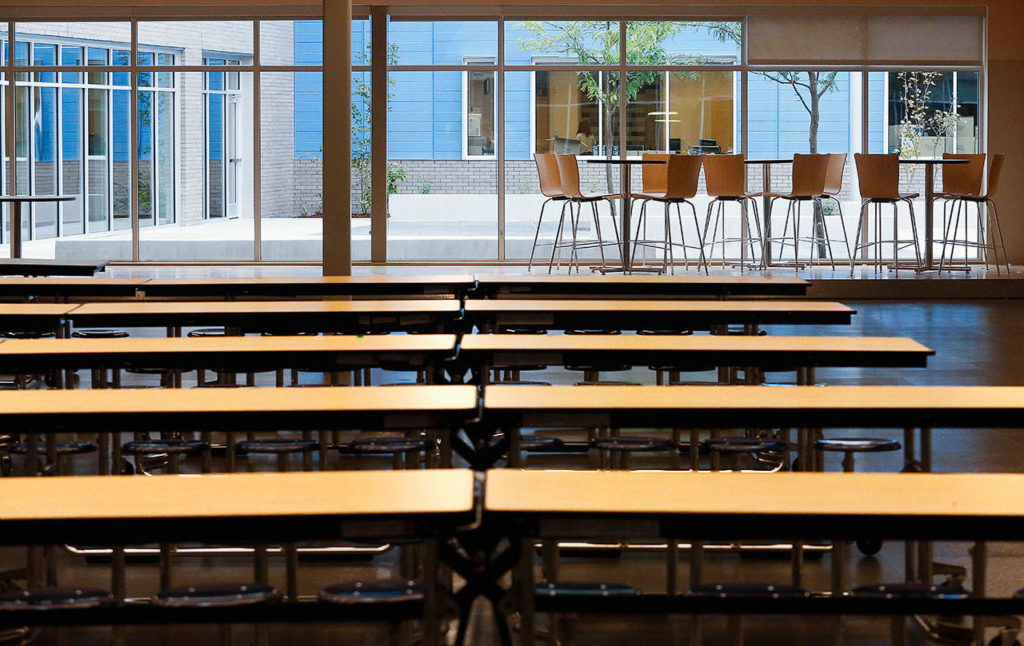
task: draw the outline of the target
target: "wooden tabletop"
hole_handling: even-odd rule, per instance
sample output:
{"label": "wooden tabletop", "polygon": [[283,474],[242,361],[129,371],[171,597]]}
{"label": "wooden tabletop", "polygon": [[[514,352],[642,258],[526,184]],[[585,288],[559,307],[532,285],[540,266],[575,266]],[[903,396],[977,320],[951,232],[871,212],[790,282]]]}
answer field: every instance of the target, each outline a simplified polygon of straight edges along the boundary
{"label": "wooden tabletop", "polygon": [[174,296],[227,294],[232,295],[301,295],[322,294],[327,295],[452,293],[475,286],[475,278],[468,274],[438,274],[434,275],[402,276],[381,275],[359,276],[306,276],[154,279],[148,281],[145,286],[147,296]]}
{"label": "wooden tabletop", "polygon": [[588,297],[601,294],[611,294],[625,296],[646,296],[662,294],[675,296],[696,295],[803,295],[810,285],[809,281],[794,277],[726,276],[706,276],[694,275],[660,276],[638,274],[628,275],[590,275],[568,276],[544,275],[499,275],[478,275],[478,287],[486,293],[495,291],[512,295],[517,293],[526,294],[551,293],[574,297],[584,293]]}
{"label": "wooden tabletop", "polygon": [[[652,300],[647,301],[627,300],[564,300],[556,301],[541,299],[505,299],[501,300],[470,300],[465,303],[466,313],[545,312],[581,312],[588,313],[617,312],[640,313],[645,312],[700,313],[713,312],[732,313],[770,313],[787,312],[800,313],[851,314],[856,312],[852,308],[836,302],[767,300],[747,301],[674,301]],[[600,321],[595,321],[595,325],[600,325]]]}
{"label": "wooden tabletop", "polygon": [[611,360],[649,360],[666,365],[672,361],[712,362],[716,365],[786,366],[923,366],[935,351],[911,339],[895,337],[817,337],[698,335],[557,335],[480,334],[463,336],[460,346],[460,353],[472,355],[477,353],[492,357],[497,364],[506,359],[536,364],[544,356],[575,363],[574,357],[585,362],[587,355],[594,358],[607,357]]}
{"label": "wooden tabletop", "polygon": [[754,386],[512,386],[490,385],[485,390],[485,413],[520,421],[529,426],[554,419],[567,420],[582,416],[610,421],[626,426],[731,428],[753,426],[778,427],[818,426],[836,428],[878,427],[899,428],[925,425],[937,427],[978,428],[993,427],[1018,428],[1024,418],[1024,387],[840,386],[798,386],[776,387]]}
{"label": "wooden tabletop", "polygon": [[50,303],[0,303],[0,323],[4,317],[61,317],[66,315],[77,308],[79,305],[72,304]]}
{"label": "wooden tabletop", "polygon": [[52,259],[13,258],[0,260],[0,275],[24,275],[28,276],[43,275],[76,275],[91,276],[96,272],[104,270],[108,263],[104,261],[95,261]]}
{"label": "wooden tabletop", "polygon": [[[118,539],[134,538],[204,540],[214,531],[218,535],[234,532],[250,538],[277,538],[312,520],[316,532],[340,536],[344,518],[370,518],[386,534],[388,522],[381,525],[381,518],[422,520],[438,516],[471,515],[474,509],[474,476],[471,470],[432,469],[407,471],[342,471],[298,473],[161,476],[152,478],[87,476],[40,478],[4,478],[0,485],[0,540],[8,544],[27,542],[30,537],[44,537],[61,542],[90,533],[95,535],[111,533]],[[216,521],[224,521],[219,530],[214,530]],[[109,532],[117,527],[126,534]]]}
{"label": "wooden tabletop", "polygon": [[1002,536],[1024,529],[1024,474],[891,474],[795,473],[763,474],[644,471],[572,471],[500,469],[487,471],[484,512],[530,516],[662,518],[679,517],[678,529],[695,538],[727,536],[731,538],[842,537],[860,530],[878,538],[898,538],[923,532],[930,538]]}
{"label": "wooden tabletop", "polygon": [[451,356],[455,353],[456,339],[455,335],[404,335],[251,336],[146,338],[86,339],[82,338],[9,340],[0,344],[0,369],[26,369],[27,365],[65,368],[125,365],[171,368],[199,366],[239,366],[268,365],[272,367],[299,365],[306,367],[336,364],[359,360],[359,355],[365,355],[364,360],[381,355],[391,355],[420,363],[425,355]]}
{"label": "wooden tabletop", "polygon": [[39,432],[56,432],[63,428],[111,431],[122,429],[246,429],[278,430],[284,428],[379,428],[380,424],[408,428],[425,427],[471,416],[477,409],[477,394],[475,386],[431,386],[411,385],[390,387],[230,388],[0,391],[0,424]]}

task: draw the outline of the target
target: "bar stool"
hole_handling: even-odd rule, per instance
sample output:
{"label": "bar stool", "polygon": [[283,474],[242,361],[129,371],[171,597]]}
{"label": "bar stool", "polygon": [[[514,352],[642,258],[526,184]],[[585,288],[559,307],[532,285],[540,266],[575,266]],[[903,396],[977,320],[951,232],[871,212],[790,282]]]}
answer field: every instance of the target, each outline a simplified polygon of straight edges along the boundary
{"label": "bar stool", "polygon": [[[321,603],[350,607],[382,604],[388,606],[424,601],[424,596],[420,582],[414,579],[396,578],[387,579],[344,581],[327,586],[317,593],[317,598]],[[388,618],[392,630],[391,644],[403,644],[401,632],[402,620]]]}
{"label": "bar stool", "polygon": [[[577,273],[579,268],[578,250],[596,247],[600,251],[602,264],[605,264],[604,247],[613,246],[620,250],[619,234],[615,217],[611,219],[615,236],[615,242],[605,242],[601,232],[597,203],[621,198],[621,194],[609,193],[583,193],[580,184],[580,174],[576,156],[569,154],[555,154],[557,162],[562,193],[567,201],[572,239],[569,243],[562,243],[564,231],[564,211],[560,220],[548,269],[550,274],[556,252],[563,247],[570,247],[568,266],[571,274],[573,258],[576,259]],[[583,242],[578,241],[579,220],[583,204],[589,204],[592,211],[595,228],[596,240]],[[576,208],[575,214],[573,210],[574,204]]]}
{"label": "bar stool", "polygon": [[[940,197],[947,200],[952,200],[954,205],[959,204],[952,237],[950,239],[948,222],[944,224],[943,247],[940,262],[940,271],[944,268],[947,244],[953,246],[960,245],[965,247],[965,261],[967,248],[975,247],[983,251],[986,268],[988,267],[988,258],[987,251],[991,248],[998,275],[1001,271],[997,252],[1002,251],[1003,261],[1009,274],[1009,263],[997,210],[994,200],[997,193],[999,180],[1006,155],[1001,153],[993,156],[989,173],[987,191],[982,194],[979,186],[977,194],[942,193]],[[974,203],[978,211],[979,242],[970,242],[967,238],[966,215],[964,221],[964,239],[957,239],[960,217],[968,203]],[[982,217],[980,209],[986,205],[987,219]],[[948,170],[944,168],[944,191],[946,181],[945,176]],[[950,169],[956,165],[949,165]]]}
{"label": "bar stool", "polygon": [[[851,255],[851,277],[854,271],[857,251],[875,246],[875,272],[879,272],[881,265],[881,249],[883,244],[891,243],[893,252],[893,269],[898,275],[899,263],[898,253],[902,249],[913,245],[918,268],[921,264],[921,255],[912,200],[920,196],[916,193],[900,193],[899,188],[899,154],[868,154],[856,153],[855,158],[862,201],[855,241],[855,246]],[[881,236],[881,204],[891,204],[893,208],[893,240],[883,240]],[[908,205],[912,240],[899,240],[899,210],[897,205],[902,202]],[[874,208],[875,240],[871,242],[862,242],[861,233],[868,221],[868,208],[872,204]]]}
{"label": "bar stool", "polygon": [[[662,160],[667,164],[646,164],[642,166],[643,187],[641,192],[635,193],[630,198],[642,201],[640,215],[637,221],[633,257],[638,246],[661,248],[663,253],[663,271],[670,269],[674,275],[674,264],[673,246],[681,246],[683,253],[684,263],[688,269],[687,248],[699,251],[697,266],[698,272],[702,264],[707,275],[708,265],[704,253],[704,243],[695,207],[691,200],[697,193],[702,163],[702,156],[643,153],[643,160]],[[648,203],[653,201],[664,204],[664,239],[660,242],[646,240],[646,217]],[[686,245],[680,204],[689,205],[693,216],[698,245]],[[672,238],[670,211],[673,204],[676,208],[681,242],[675,243]],[[644,231],[644,238],[640,237],[641,227]]]}
{"label": "bar stool", "polygon": [[[820,201],[831,200],[836,204],[843,235],[847,258],[850,257],[849,241],[842,209],[842,203],[839,197],[842,191],[848,153],[833,153],[828,155],[829,159],[824,192],[820,197]],[[826,213],[822,212],[823,220]]]}
{"label": "bar stool", "polygon": [[[955,245],[963,204],[958,202],[958,197],[969,196],[976,198],[982,195],[984,180],[986,154],[961,154],[943,153],[942,159],[966,160],[961,164],[944,164],[942,168],[942,190],[933,194],[933,201],[943,201],[942,224],[942,237],[943,249],[940,258],[940,268],[943,268],[947,245]],[[977,223],[978,229],[984,229],[979,205],[978,204]],[[963,243],[965,256],[964,261],[966,266],[968,260],[966,255],[969,246]],[[963,242],[967,242],[967,223],[965,218],[965,231]],[[953,239],[950,238],[951,226]],[[956,216],[954,225],[954,210]]]}
{"label": "bar stool", "polygon": [[[557,234],[551,243],[538,243],[545,208],[550,201],[565,202],[568,198],[563,194],[560,180],[558,164],[554,153],[534,153],[534,159],[537,167],[540,191],[547,199],[542,203],[536,229],[535,236],[528,266],[528,272],[532,270],[532,264],[538,246],[557,245]],[[564,219],[565,204],[563,204],[562,214],[558,227],[560,232]]]}
{"label": "bar stool", "polygon": [[[705,223],[703,244],[710,246],[710,251],[707,255],[707,263],[712,260],[716,243],[720,243],[722,255],[722,266],[725,267],[725,246],[727,242],[739,241],[741,245],[741,256],[745,255],[747,245],[753,258],[756,251],[760,247],[760,258],[764,258],[764,244],[756,199],[762,196],[761,192],[751,193],[746,191],[746,170],[743,155],[704,155],[703,160],[707,194],[712,198],[709,203]],[[740,238],[726,238],[724,205],[730,202],[738,203],[741,208]],[[747,209],[753,210],[757,236],[752,235]],[[716,204],[715,219],[712,226],[711,219],[712,211]],[[718,238],[719,223],[721,227],[721,239]]]}
{"label": "bar stool", "polygon": [[[847,596],[854,598],[891,599],[965,599],[969,597],[969,593],[958,583],[946,583],[938,585],[930,583],[915,583],[887,583],[859,586],[848,592]],[[906,642],[905,619],[904,615],[896,615],[891,617],[891,645],[896,646],[903,646]]]}
{"label": "bar stool", "polygon": [[427,440],[420,438],[396,438],[378,437],[374,438],[357,440],[337,446],[338,452],[343,455],[381,456],[390,455],[392,459],[392,466],[394,470],[407,469],[415,469],[419,467],[421,453],[428,462],[430,453]]}
{"label": "bar stool", "polygon": [[[273,586],[267,584],[251,583],[216,583],[174,587],[165,589],[153,596],[151,601],[154,606],[166,608],[225,608],[280,602],[282,597],[281,592]],[[233,642],[232,625],[223,623],[220,627],[220,646],[231,646]],[[263,644],[267,641],[261,631],[257,629],[256,644]]]}
{"label": "bar stool", "polygon": [[[67,462],[69,456],[89,454],[98,452],[98,445],[92,442],[84,441],[62,441],[49,445],[36,445],[37,456],[46,457],[50,454],[51,445],[55,450],[54,461],[44,465],[39,471],[39,475],[68,475]],[[9,452],[14,455],[29,455],[30,448],[28,443],[19,442],[9,445]]]}
{"label": "bar stool", "polygon": [[[781,236],[766,239],[766,246],[775,242],[781,246],[777,257],[781,260],[785,246],[790,244],[793,248],[793,261],[795,266],[801,266],[800,261],[799,246],[801,241],[806,241],[812,246],[807,262],[812,263],[814,259],[814,250],[816,245],[826,249],[833,269],[834,261],[821,203],[821,197],[825,192],[831,156],[823,154],[795,154],[793,158],[792,173],[792,187],[790,193],[769,193],[769,218],[771,213],[771,207],[777,199],[787,200],[788,205]],[[801,238],[801,207],[804,202],[811,202],[812,208],[811,236]],[[791,237],[786,238],[792,218],[793,232]]]}
{"label": "bar stool", "polygon": [[[766,455],[773,459],[767,460],[773,467],[768,471],[778,471],[786,464],[789,446],[786,442],[771,438],[766,438],[739,436],[729,436],[725,437],[714,437],[704,440],[700,447],[715,456],[732,456],[732,466],[735,471],[742,471],[742,461],[744,456],[753,456],[754,460],[758,462],[767,461],[762,458]],[[716,466],[712,468],[717,471]]]}
{"label": "bar stool", "polygon": [[[632,455],[636,453],[657,453],[674,452],[677,445],[669,439],[633,436],[613,436],[611,437],[596,437],[591,440],[590,446],[602,452],[602,463],[601,468],[629,470]],[[603,456],[606,452],[609,457],[608,464],[605,466]]]}

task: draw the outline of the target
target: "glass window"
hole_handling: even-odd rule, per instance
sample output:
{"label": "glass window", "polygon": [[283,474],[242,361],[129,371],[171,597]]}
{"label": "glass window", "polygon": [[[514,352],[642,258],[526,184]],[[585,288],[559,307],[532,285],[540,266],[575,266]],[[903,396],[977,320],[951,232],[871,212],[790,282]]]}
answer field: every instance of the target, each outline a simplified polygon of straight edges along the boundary
{"label": "glass window", "polygon": [[534,151],[569,153],[588,155],[618,154],[617,134],[618,130],[618,72],[537,71],[534,75],[535,81]]}
{"label": "glass window", "polygon": [[[128,66],[130,59],[130,51],[126,50],[113,50],[112,55],[112,65],[119,66]],[[126,86],[130,85],[130,74],[127,72],[116,72],[112,74],[112,84],[119,86]]]}
{"label": "glass window", "polygon": [[[79,66],[83,64],[83,48],[74,46],[61,46],[61,66]],[[63,83],[81,83],[81,74],[74,72],[61,72],[61,79]]]}
{"label": "glass window", "polygon": [[619,23],[615,21],[507,21],[505,25],[505,65],[522,65],[547,62],[568,65],[576,64],[589,65],[614,64],[619,62]]}
{"label": "glass window", "polygon": [[[108,64],[108,58],[109,50],[102,48],[90,47],[87,49],[88,59],[88,65],[93,66],[104,66]],[[91,84],[105,84],[107,81],[107,73],[103,72],[93,72],[88,74],[88,82]]]}
{"label": "glass window", "polygon": [[[56,65],[56,58],[57,46],[52,44],[42,44],[38,43],[32,46],[33,66],[52,66]],[[56,73],[52,72],[42,72],[35,75],[36,81],[47,83],[52,83],[56,81]]]}
{"label": "glass window", "polygon": [[653,152],[709,152],[714,149],[731,154],[737,149],[737,72],[689,72],[667,71],[663,72],[631,72],[630,93],[635,95],[627,98],[627,121],[628,149],[630,153]]}
{"label": "glass window", "polygon": [[[83,196],[83,149],[85,142],[83,135],[83,89],[63,87],[60,91],[62,116],[60,121],[61,139],[61,164],[60,168],[62,187],[61,194]],[[86,200],[80,199],[62,204],[62,235],[72,235],[84,233],[84,221],[83,214]]]}
{"label": "glass window", "polygon": [[105,231],[109,230],[109,176],[107,152],[108,148],[108,91],[100,89],[88,89],[88,161],[87,165],[88,207],[88,232]]}
{"label": "glass window", "polygon": [[464,155],[468,157],[494,156],[495,134],[495,83],[496,73],[491,71],[468,71],[466,75],[465,107],[466,111],[465,146]]}
{"label": "glass window", "polygon": [[497,23],[493,21],[392,21],[388,24],[388,44],[397,50],[397,65],[462,65],[468,57],[485,57],[495,60],[497,55]]}
{"label": "glass window", "polygon": [[627,65],[737,65],[741,63],[742,22],[678,21],[632,21],[627,23]]}

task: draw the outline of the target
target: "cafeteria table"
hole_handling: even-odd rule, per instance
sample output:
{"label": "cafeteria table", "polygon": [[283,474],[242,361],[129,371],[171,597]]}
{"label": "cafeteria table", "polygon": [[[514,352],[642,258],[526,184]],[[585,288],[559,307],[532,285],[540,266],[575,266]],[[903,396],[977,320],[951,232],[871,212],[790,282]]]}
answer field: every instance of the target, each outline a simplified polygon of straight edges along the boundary
{"label": "cafeteria table", "polygon": [[688,298],[712,297],[722,299],[734,297],[797,297],[806,295],[811,282],[795,277],[780,277],[705,275],[652,276],[648,275],[516,275],[477,275],[477,287],[472,296],[488,298],[565,298],[580,299],[603,298]]}
{"label": "cafeteria table", "polygon": [[426,298],[461,297],[475,287],[476,279],[467,273],[411,276],[373,275],[363,276],[304,276],[270,277],[192,278],[149,279],[140,290],[144,297],[185,299],[210,297],[228,300],[255,298],[290,298],[344,296],[357,296]]}

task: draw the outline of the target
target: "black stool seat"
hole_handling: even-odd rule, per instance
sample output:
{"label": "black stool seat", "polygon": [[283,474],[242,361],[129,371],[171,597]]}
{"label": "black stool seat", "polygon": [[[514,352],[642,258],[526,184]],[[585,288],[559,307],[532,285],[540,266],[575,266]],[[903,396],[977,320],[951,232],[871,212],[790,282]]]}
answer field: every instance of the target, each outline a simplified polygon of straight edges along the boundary
{"label": "black stool seat", "polygon": [[704,440],[701,445],[709,451],[725,454],[751,453],[769,451],[785,451],[788,447],[786,442],[769,438],[731,437],[718,437]]}
{"label": "black stool seat", "polygon": [[883,452],[901,450],[901,444],[897,441],[884,438],[830,438],[816,440],[814,444],[815,449],[823,451],[854,452]]}
{"label": "black stool seat", "polygon": [[558,582],[541,582],[536,585],[536,594],[540,596],[555,597],[593,597],[632,596],[638,594],[638,590],[632,586],[624,584],[613,583],[557,581]]}
{"label": "black stool seat", "polygon": [[603,437],[592,439],[589,446],[601,450],[630,453],[637,452],[651,452],[674,451],[676,447],[671,440],[646,437]]}
{"label": "black stool seat", "polygon": [[781,585],[762,583],[710,583],[696,586],[687,591],[689,596],[705,597],[736,598],[799,598],[811,596],[809,592],[799,587],[788,585]]}
{"label": "black stool seat", "polygon": [[520,440],[520,449],[532,452],[565,452],[566,444],[561,438],[553,437],[522,437]]}
{"label": "black stool seat", "polygon": [[655,329],[643,329],[637,331],[637,335],[649,335],[653,336],[670,335],[674,335],[678,336],[683,335],[693,335],[693,330],[681,330],[667,329],[663,330]]}
{"label": "black stool seat", "polygon": [[270,585],[250,583],[244,584],[232,584],[209,584],[169,588],[153,597],[153,604],[162,607],[196,608],[217,607],[228,607],[273,602],[281,598],[281,591]]}
{"label": "black stool seat", "polygon": [[161,453],[172,454],[198,455],[211,449],[209,442],[199,441],[186,441],[178,439],[135,441],[122,444],[122,452],[131,455],[145,455]]}
{"label": "black stool seat", "polygon": [[514,380],[512,381],[503,381],[495,382],[495,385],[508,386],[548,386],[553,385],[549,382],[537,380]]}
{"label": "black stool seat", "polygon": [[201,328],[187,332],[187,337],[197,338],[198,337],[219,337],[226,336],[226,332],[224,328]]}
{"label": "black stool seat", "polygon": [[615,329],[587,328],[585,329],[574,329],[566,330],[564,334],[571,335],[617,335],[621,334],[621,330]]}
{"label": "black stool seat", "polygon": [[318,592],[318,599],[323,602],[347,605],[351,604],[400,602],[421,600],[423,595],[420,583],[414,580],[400,579],[390,579],[340,582],[324,588]]}
{"label": "black stool seat", "polygon": [[501,333],[508,334],[528,334],[541,335],[548,334],[548,330],[541,328],[536,328],[516,327],[501,327]]}
{"label": "black stool seat", "polygon": [[[66,442],[56,442],[56,451],[57,455],[71,455],[84,454],[96,452],[99,449],[95,443],[86,441],[66,441]],[[19,455],[27,455],[29,450],[27,443],[16,443],[10,445],[10,449],[11,453]],[[45,443],[40,443],[37,447],[37,453],[40,455],[46,455],[48,451]]]}
{"label": "black stool seat", "polygon": [[959,599],[968,597],[969,593],[959,584],[945,584],[937,585],[926,583],[889,583],[859,586],[851,590],[847,595],[857,597],[895,599],[944,599],[948,598]]}
{"label": "black stool seat", "polygon": [[86,609],[112,605],[114,600],[110,592],[98,588],[80,587],[42,587],[25,590],[15,590],[0,594],[0,611],[7,610],[29,610]]}
{"label": "black stool seat", "polygon": [[409,453],[425,451],[428,443],[423,439],[385,438],[371,438],[373,439],[358,440],[338,446],[339,452],[346,453],[379,455],[384,454]]}
{"label": "black stool seat", "polygon": [[0,332],[0,338],[15,339],[25,339],[48,338],[56,336],[52,331],[34,330],[17,330],[13,331],[9,330]]}
{"label": "black stool seat", "polygon": [[275,439],[268,439],[247,440],[238,443],[235,448],[240,456],[248,453],[269,454],[303,453],[316,451],[319,447],[318,443],[312,440],[290,439]]}
{"label": "black stool seat", "polygon": [[125,330],[111,329],[83,329],[72,332],[71,336],[75,338],[107,339],[111,338],[124,338],[129,337],[129,333]]}

